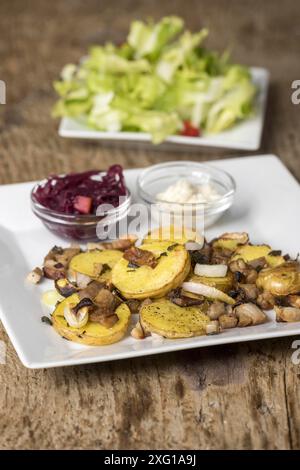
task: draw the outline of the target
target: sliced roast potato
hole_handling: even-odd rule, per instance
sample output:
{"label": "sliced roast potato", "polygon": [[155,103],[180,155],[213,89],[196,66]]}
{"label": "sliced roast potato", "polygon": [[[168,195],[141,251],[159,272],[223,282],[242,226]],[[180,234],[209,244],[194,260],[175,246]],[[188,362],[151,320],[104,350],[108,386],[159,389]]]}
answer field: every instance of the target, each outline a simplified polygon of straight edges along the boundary
{"label": "sliced roast potato", "polygon": [[203,236],[199,233],[192,229],[184,227],[177,227],[173,225],[169,226],[161,227],[151,230],[146,236],[143,240],[143,244],[156,243],[160,241],[171,241],[174,243],[184,244],[189,241],[193,241],[203,244]]}
{"label": "sliced roast potato", "polygon": [[264,257],[267,263],[270,267],[274,267],[284,263],[285,259],[280,255],[272,255],[273,252],[270,246],[266,245],[252,245],[246,244],[248,245],[243,245],[238,247],[235,252],[231,259],[233,261],[239,259],[243,259],[246,263]]}
{"label": "sliced roast potato", "polygon": [[132,267],[127,260],[123,258],[118,261],[112,270],[112,282],[125,298],[143,299],[148,297],[153,298],[161,297],[171,290],[179,286],[188,274],[190,270],[190,258],[188,253],[182,245],[174,245],[169,241],[163,242],[152,243],[148,245],[143,245],[139,248],[154,252],[158,262],[155,268],[146,265],[138,267]]}
{"label": "sliced roast potato", "polygon": [[239,245],[244,245],[249,242],[249,237],[247,233],[245,232],[234,232],[232,233],[225,233],[218,238],[214,240],[213,240],[212,244],[213,248],[219,248],[228,249],[232,251],[236,250]]}
{"label": "sliced roast potato", "polygon": [[105,280],[110,280],[111,276],[111,270],[116,263],[122,258],[123,254],[121,251],[117,250],[94,250],[82,253],[81,253],[74,257],[72,259],[69,266],[71,272],[80,273],[90,277],[90,278],[104,281]]}
{"label": "sliced roast potato", "polygon": [[80,299],[76,293],[60,302],[56,308],[52,316],[53,328],[64,338],[78,343],[95,346],[112,344],[121,340],[126,333],[131,315],[128,306],[123,302],[115,311],[115,313],[118,317],[118,321],[110,328],[105,327],[99,323],[89,321],[86,325],[80,328],[74,328],[69,326],[64,316],[64,308],[70,304],[78,303]]}
{"label": "sliced roast potato", "polygon": [[141,309],[140,318],[142,326],[147,332],[155,333],[167,338],[181,338],[204,335],[206,334],[206,326],[210,321],[209,317],[204,313],[201,307],[180,307],[165,299],[160,299],[148,305],[147,305]]}

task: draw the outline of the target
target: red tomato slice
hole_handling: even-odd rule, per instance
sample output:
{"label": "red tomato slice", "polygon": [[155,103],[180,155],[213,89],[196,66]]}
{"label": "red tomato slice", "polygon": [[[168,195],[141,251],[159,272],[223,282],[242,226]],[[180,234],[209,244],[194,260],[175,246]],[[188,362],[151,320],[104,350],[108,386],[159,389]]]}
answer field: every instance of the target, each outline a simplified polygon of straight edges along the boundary
{"label": "red tomato slice", "polygon": [[181,132],[181,135],[193,137],[198,137],[200,134],[200,130],[194,126],[192,125],[190,121],[184,121],[183,124],[184,124],[184,128]]}

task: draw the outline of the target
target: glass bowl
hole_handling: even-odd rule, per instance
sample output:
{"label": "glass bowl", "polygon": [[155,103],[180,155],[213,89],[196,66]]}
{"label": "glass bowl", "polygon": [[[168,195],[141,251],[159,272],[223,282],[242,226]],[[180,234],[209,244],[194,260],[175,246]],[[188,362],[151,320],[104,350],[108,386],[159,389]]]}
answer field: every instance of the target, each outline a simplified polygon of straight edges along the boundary
{"label": "glass bowl", "polygon": [[99,240],[99,233],[106,233],[110,231],[110,226],[119,222],[128,214],[131,203],[131,193],[127,188],[127,193],[120,205],[112,210],[104,212],[102,215],[90,214],[65,214],[57,212],[42,205],[38,202],[35,196],[35,191],[39,184],[38,182],[31,191],[31,207],[33,212],[42,222],[48,230],[62,238],[81,241],[83,242]]}
{"label": "glass bowl", "polygon": [[[138,180],[138,192],[140,197],[144,203],[151,207],[151,214],[159,225],[166,225],[169,223],[178,224],[178,222],[183,226],[188,226],[200,230],[215,223],[220,216],[232,205],[234,198],[236,187],[235,181],[230,174],[216,167],[191,161],[181,161],[153,165],[140,173]],[[210,184],[221,196],[217,199],[209,202],[193,203],[181,203],[159,200],[157,200],[157,194],[162,192],[182,178],[187,179],[191,184],[199,185]]]}

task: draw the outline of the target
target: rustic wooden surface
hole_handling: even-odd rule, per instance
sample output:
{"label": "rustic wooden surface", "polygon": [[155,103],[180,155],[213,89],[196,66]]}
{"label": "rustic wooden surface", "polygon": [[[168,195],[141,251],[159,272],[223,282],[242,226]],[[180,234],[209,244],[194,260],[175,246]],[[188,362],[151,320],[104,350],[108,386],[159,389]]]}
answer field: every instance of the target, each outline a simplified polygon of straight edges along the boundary
{"label": "rustic wooden surface", "polygon": [[[0,326],[0,338],[7,346],[7,363],[0,366],[0,449],[31,449],[66,448],[165,449],[283,449],[300,448],[300,369],[291,362],[292,338],[194,350],[107,364],[34,371],[25,369],[18,359],[4,330]],[[176,158],[200,160],[244,154],[240,152],[200,149],[193,153],[147,147],[111,147],[93,142],[80,142],[62,139],[57,136],[57,123],[48,116],[55,97],[50,84],[65,63],[78,60],[90,44],[110,39],[120,41],[124,38],[130,20],[136,17],[158,17],[170,13],[182,15],[194,30],[204,24],[212,30],[209,45],[221,49],[227,44],[232,46],[235,59],[249,64],[267,67],[271,73],[271,84],[265,130],[260,153],[276,153],[300,180],[300,106],[291,105],[291,81],[299,79],[300,33],[299,25],[300,3],[294,0],[243,1],[233,0],[174,0],[170,2],[143,0],[106,1],[86,0],[43,1],[0,0],[0,78],[7,83],[7,104],[0,107],[0,184],[43,178],[50,173],[108,166],[113,160],[127,167],[143,166]]]}

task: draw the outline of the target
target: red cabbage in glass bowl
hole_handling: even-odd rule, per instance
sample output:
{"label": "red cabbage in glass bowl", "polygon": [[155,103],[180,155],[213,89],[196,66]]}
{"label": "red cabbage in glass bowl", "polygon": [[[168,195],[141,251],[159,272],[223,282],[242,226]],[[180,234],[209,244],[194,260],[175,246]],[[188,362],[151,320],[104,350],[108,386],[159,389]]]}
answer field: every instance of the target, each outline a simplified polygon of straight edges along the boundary
{"label": "red cabbage in glass bowl", "polygon": [[[131,195],[125,183],[121,165],[112,165],[106,172],[94,170],[78,173],[72,173],[64,175],[52,175],[34,186],[31,192],[31,206],[34,213],[50,231],[61,237],[85,242],[97,239],[96,229],[98,224],[116,223],[128,214],[131,201]],[[108,204],[112,207],[101,215],[96,214],[97,208],[103,204]]]}

